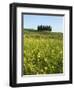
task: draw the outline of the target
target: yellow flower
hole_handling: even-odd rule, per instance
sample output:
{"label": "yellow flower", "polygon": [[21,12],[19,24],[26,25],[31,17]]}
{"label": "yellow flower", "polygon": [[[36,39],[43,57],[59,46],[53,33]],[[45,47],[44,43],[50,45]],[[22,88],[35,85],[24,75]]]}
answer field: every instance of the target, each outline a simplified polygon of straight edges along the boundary
{"label": "yellow flower", "polygon": [[47,62],[47,58],[45,58],[44,61]]}
{"label": "yellow flower", "polygon": [[47,67],[44,67],[45,70],[47,70]]}
{"label": "yellow flower", "polygon": [[54,50],[52,50],[52,53],[54,53]]}
{"label": "yellow flower", "polygon": [[60,54],[62,54],[62,51],[60,51]]}
{"label": "yellow flower", "polygon": [[54,66],[52,66],[52,69],[54,69]]}
{"label": "yellow flower", "polygon": [[43,72],[43,69],[41,69],[41,72]]}
{"label": "yellow flower", "polygon": [[40,53],[38,53],[38,57],[40,57]]}

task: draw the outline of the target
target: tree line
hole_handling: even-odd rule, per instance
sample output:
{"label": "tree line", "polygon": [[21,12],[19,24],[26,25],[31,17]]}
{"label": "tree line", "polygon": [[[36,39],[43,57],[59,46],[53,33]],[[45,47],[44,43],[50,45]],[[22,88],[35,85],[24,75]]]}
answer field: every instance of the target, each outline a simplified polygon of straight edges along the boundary
{"label": "tree line", "polygon": [[52,31],[52,27],[49,25],[38,25],[37,30],[40,31]]}

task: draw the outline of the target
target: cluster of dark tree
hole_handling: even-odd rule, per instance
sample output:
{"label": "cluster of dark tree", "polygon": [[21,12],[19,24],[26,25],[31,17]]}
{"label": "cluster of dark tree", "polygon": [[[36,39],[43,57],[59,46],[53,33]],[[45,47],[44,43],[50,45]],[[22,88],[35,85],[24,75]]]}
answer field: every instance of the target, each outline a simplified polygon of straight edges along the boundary
{"label": "cluster of dark tree", "polygon": [[44,25],[39,25],[37,28],[38,31],[52,31],[52,27],[47,25],[46,26]]}

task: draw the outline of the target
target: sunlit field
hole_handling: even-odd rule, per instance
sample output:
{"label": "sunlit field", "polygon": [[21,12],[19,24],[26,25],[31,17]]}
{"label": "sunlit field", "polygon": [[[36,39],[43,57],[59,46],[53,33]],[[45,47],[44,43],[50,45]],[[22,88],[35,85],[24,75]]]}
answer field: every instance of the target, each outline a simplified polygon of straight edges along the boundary
{"label": "sunlit field", "polygon": [[23,74],[25,75],[29,75],[44,74],[54,74],[63,73],[63,34],[61,33],[46,31],[42,31],[28,30],[24,30],[24,34],[23,39],[24,37],[23,41],[24,45],[24,57],[23,70]]}

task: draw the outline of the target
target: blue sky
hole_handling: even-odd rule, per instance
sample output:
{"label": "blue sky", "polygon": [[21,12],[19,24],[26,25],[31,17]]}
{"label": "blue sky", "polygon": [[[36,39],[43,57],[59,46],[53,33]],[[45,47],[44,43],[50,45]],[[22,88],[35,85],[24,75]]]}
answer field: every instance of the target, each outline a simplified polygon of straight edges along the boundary
{"label": "blue sky", "polygon": [[53,16],[49,15],[51,16],[43,15],[25,15],[24,13],[23,20],[23,28],[26,28],[37,29],[37,26],[40,25],[50,25],[52,27],[52,31],[55,32],[63,32],[64,26],[64,22],[63,24],[64,20],[64,16]]}

